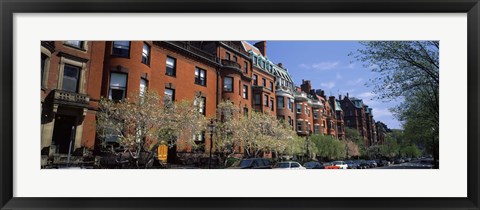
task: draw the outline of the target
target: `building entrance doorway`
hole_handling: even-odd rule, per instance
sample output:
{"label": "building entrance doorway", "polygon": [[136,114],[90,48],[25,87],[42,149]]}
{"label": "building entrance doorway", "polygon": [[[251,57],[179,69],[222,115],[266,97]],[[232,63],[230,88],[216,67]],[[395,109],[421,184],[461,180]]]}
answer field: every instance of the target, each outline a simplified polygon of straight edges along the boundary
{"label": "building entrance doorway", "polygon": [[56,153],[63,154],[68,154],[70,146],[71,147],[73,148],[75,136],[75,123],[76,117],[72,116],[58,114],[55,117],[54,129],[53,133],[52,144],[56,146]]}
{"label": "building entrance doorway", "polygon": [[176,145],[170,148],[168,148],[167,163],[175,163],[176,157],[176,152],[177,148]]}

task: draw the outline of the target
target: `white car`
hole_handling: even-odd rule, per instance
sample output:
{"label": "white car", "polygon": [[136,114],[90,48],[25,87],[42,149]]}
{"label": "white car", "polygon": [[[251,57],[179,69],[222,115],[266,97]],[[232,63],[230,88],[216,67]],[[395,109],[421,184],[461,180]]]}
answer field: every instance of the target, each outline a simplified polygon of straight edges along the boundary
{"label": "white car", "polygon": [[341,167],[339,168],[341,169],[346,169],[348,168],[348,164],[346,162],[342,161],[335,161],[331,163],[333,164],[333,165]]}
{"label": "white car", "polygon": [[276,166],[272,167],[275,169],[286,169],[295,170],[306,169],[305,167],[301,166],[302,165],[297,162],[293,161],[286,161],[284,162],[280,162],[274,165]]}

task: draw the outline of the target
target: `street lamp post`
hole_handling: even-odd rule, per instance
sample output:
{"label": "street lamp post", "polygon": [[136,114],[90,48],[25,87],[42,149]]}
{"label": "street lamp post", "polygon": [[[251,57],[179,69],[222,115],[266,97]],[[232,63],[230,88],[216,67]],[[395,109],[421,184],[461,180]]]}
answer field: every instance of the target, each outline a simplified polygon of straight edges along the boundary
{"label": "street lamp post", "polygon": [[210,133],[210,141],[209,158],[209,165],[208,167],[210,170],[211,166],[212,155],[213,143],[213,139],[214,123],[212,118],[210,121],[209,129]]}

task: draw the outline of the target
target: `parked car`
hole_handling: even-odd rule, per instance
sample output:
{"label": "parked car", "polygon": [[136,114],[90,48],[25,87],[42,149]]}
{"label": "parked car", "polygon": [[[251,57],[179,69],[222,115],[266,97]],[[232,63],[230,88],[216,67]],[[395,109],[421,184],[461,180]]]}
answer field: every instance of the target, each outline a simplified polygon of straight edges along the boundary
{"label": "parked car", "polygon": [[307,169],[325,169],[325,166],[322,164],[318,162],[312,161],[313,162],[308,162],[304,164],[304,167]]}
{"label": "parked car", "polygon": [[373,160],[367,160],[366,162],[369,166],[369,168],[373,168],[377,167],[377,163]]}
{"label": "parked car", "polygon": [[359,168],[359,164],[352,160],[346,160],[345,163],[349,166],[346,168],[351,169],[357,169]]}
{"label": "parked car", "polygon": [[341,169],[347,169],[348,167],[348,165],[343,161],[335,161],[334,160],[333,165],[341,167],[339,168]]}
{"label": "parked car", "polygon": [[337,166],[332,163],[334,162],[326,162],[328,163],[324,163],[325,169],[340,169],[340,166]]}
{"label": "parked car", "polygon": [[272,169],[271,164],[269,160],[264,158],[248,158],[250,159],[245,159],[238,161],[232,165],[231,169]]}
{"label": "parked car", "polygon": [[404,163],[404,160],[401,158],[397,158],[396,160],[395,158],[394,164],[399,164]]}
{"label": "parked car", "polygon": [[377,166],[380,167],[384,167],[389,165],[389,162],[387,160],[383,159],[381,160],[377,160]]}
{"label": "parked car", "polygon": [[365,169],[370,168],[369,164],[364,160],[362,159],[360,160],[355,160],[354,162],[358,164],[358,168],[361,169]]}
{"label": "parked car", "polygon": [[295,170],[302,169],[306,169],[305,167],[301,166],[301,164],[297,162],[293,161],[286,161],[284,162],[280,162],[274,165],[276,166],[272,167],[275,169],[288,169]]}

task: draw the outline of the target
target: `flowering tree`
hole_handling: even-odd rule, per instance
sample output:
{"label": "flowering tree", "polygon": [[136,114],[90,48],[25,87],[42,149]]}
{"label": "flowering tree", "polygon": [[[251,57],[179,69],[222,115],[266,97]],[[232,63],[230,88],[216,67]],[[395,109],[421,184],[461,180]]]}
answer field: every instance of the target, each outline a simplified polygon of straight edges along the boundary
{"label": "flowering tree", "polygon": [[290,142],[295,134],[288,124],[282,121],[278,121],[274,116],[258,112],[252,112],[248,116],[240,114],[239,107],[228,101],[223,101],[217,106],[218,116],[221,116],[217,123],[215,134],[215,143],[216,151],[221,154],[232,155],[235,151],[235,149],[240,149],[241,152],[245,152],[244,156],[251,157],[256,157],[262,153],[260,152],[275,152],[278,154],[285,152],[288,148]]}
{"label": "flowering tree", "polygon": [[274,116],[257,112],[253,112],[248,116],[243,116],[239,118],[239,122],[232,135],[235,141],[240,142],[248,157],[256,157],[263,151],[275,152],[280,153],[285,151],[289,141],[291,141],[294,134],[290,127],[283,122],[277,120]]}
{"label": "flowering tree", "polygon": [[[207,121],[204,115],[199,112],[200,99],[196,96],[193,101],[187,100],[183,100],[179,102],[173,104],[173,108],[167,108],[170,106],[165,106],[164,111],[167,119],[163,119],[168,122],[160,131],[158,135],[160,139],[164,139],[169,140],[169,146],[177,145],[177,148],[182,149],[191,146],[194,148],[205,145],[196,145],[194,136],[199,134],[206,129],[206,125]],[[167,133],[164,131],[168,131]]]}
{"label": "flowering tree", "polygon": [[138,151],[143,150],[151,150],[162,141],[169,144],[169,146],[177,145],[181,138],[183,145],[190,145],[194,144],[192,136],[205,128],[205,117],[199,113],[197,109],[193,109],[196,98],[192,101],[185,100],[177,103],[174,103],[168,100],[163,100],[154,92],[147,91],[141,94],[136,94],[121,101],[113,101],[108,99],[102,98],[99,104],[99,109],[97,113],[97,130],[98,136],[106,142],[112,141],[116,142],[121,146],[127,149]]}
{"label": "flowering tree", "polygon": [[349,157],[356,157],[360,156],[360,153],[358,145],[355,142],[351,141],[346,141],[348,156]]}
{"label": "flowering tree", "polygon": [[146,93],[139,96],[124,99],[124,100],[118,102],[103,98],[100,100],[99,107],[97,114],[97,132],[100,138],[103,138],[107,142],[112,141],[117,142],[123,147],[134,150],[146,148],[147,144],[157,139],[158,131],[165,126],[166,122],[163,109],[158,109],[162,106],[162,102],[156,93]]}
{"label": "flowering tree", "polygon": [[229,156],[235,153],[235,148],[240,147],[241,141],[238,141],[238,138],[233,137],[234,131],[238,126],[240,121],[239,121],[238,117],[239,108],[230,101],[222,101],[217,107],[218,115],[216,116],[220,116],[220,120],[217,121],[216,125],[215,136],[215,140],[214,142],[216,151],[222,155]]}

